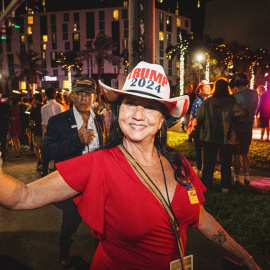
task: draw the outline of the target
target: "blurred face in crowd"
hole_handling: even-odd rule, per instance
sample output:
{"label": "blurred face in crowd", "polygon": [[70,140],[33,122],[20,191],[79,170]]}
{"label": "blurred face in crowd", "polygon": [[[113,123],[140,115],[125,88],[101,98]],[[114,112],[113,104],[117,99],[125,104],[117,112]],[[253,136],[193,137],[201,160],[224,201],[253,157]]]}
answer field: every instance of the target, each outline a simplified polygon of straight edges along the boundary
{"label": "blurred face in crowd", "polygon": [[211,89],[210,85],[204,85],[201,89],[201,94],[205,96],[209,96],[211,93]]}
{"label": "blurred face in crowd", "polygon": [[72,97],[73,103],[75,107],[79,113],[84,113],[90,110],[90,108],[94,100],[94,94],[89,93],[91,92],[83,91],[80,91],[72,93]]}

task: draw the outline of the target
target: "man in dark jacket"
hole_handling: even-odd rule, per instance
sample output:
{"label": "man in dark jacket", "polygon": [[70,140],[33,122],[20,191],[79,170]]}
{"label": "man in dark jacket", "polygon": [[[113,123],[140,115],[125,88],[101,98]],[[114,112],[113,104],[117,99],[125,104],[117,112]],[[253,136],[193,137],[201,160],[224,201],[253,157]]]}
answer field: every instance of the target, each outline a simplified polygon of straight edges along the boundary
{"label": "man in dark jacket", "polygon": [[[72,98],[73,100],[73,107],[69,110],[51,117],[49,120],[43,142],[42,153],[47,160],[54,160],[55,163],[76,157],[86,153],[90,152],[103,146],[105,142],[105,133],[106,135],[105,125],[103,119],[100,115],[96,115],[90,108],[94,100],[94,96],[96,89],[96,84],[94,80],[86,76],[73,80]],[[63,210],[63,215],[61,232],[59,244],[60,246],[60,260],[63,266],[67,266],[71,265],[70,247],[72,242],[72,236],[77,230],[81,221],[81,219],[76,206],[72,199],[67,200],[56,204],[56,206]]]}

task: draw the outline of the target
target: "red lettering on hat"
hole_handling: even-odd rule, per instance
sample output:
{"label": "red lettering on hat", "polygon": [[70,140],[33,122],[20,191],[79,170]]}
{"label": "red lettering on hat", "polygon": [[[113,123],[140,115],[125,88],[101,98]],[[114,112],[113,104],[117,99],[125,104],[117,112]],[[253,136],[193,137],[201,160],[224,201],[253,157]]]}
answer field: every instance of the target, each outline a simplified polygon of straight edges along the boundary
{"label": "red lettering on hat", "polygon": [[140,68],[136,68],[133,73],[132,79],[133,78],[139,78],[140,76],[141,69]]}
{"label": "red lettering on hat", "polygon": [[156,74],[156,70],[151,70],[151,72],[149,78],[149,79],[159,83],[160,84],[161,84],[163,75],[160,73],[157,75]]}
{"label": "red lettering on hat", "polygon": [[134,70],[133,70],[129,73],[128,79],[128,81],[131,77]]}
{"label": "red lettering on hat", "polygon": [[168,81],[166,76],[163,76],[162,85],[163,87],[166,83],[167,86]]}
{"label": "red lettering on hat", "polygon": [[142,68],[141,72],[141,76],[139,77],[144,78],[145,78],[145,79],[149,77],[150,69]]}

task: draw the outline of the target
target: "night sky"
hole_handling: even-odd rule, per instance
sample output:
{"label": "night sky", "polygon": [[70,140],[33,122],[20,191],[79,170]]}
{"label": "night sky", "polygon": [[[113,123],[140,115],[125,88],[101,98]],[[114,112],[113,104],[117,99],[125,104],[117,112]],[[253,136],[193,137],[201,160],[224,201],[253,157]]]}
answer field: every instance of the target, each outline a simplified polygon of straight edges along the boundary
{"label": "night sky", "polygon": [[262,47],[270,50],[270,0],[212,0],[206,4],[205,25],[204,34],[208,34],[211,38],[217,38],[222,37],[226,43],[236,41],[241,44],[248,45],[252,50]]}

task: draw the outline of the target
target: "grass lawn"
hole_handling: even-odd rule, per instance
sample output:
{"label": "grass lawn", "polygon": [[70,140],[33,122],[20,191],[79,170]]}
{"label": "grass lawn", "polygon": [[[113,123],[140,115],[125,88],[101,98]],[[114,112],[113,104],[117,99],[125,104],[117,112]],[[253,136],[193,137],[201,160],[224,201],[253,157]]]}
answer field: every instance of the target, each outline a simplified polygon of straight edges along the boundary
{"label": "grass lawn", "polygon": [[[270,142],[262,142],[254,140],[252,140],[248,156],[249,156],[250,160],[250,167],[256,169],[266,170],[270,171]],[[186,133],[169,131],[168,134],[168,144],[173,147],[179,150],[190,160],[195,160],[196,156],[195,152],[194,143],[187,142],[188,136]]]}
{"label": "grass lawn", "polygon": [[[233,185],[229,193],[222,193],[220,189],[220,179],[214,179],[213,190],[205,192],[206,201],[204,205],[207,211],[214,216],[217,220],[232,237],[251,252],[255,252],[270,253],[270,199],[269,192],[258,190],[252,187],[247,187],[240,185]],[[264,170],[268,170],[270,176],[270,143],[266,142],[252,141],[249,154],[252,169],[253,168]],[[168,132],[168,144],[173,147],[179,150],[190,160],[195,160],[195,154],[194,143],[190,143],[187,141],[188,137],[186,133]]]}

